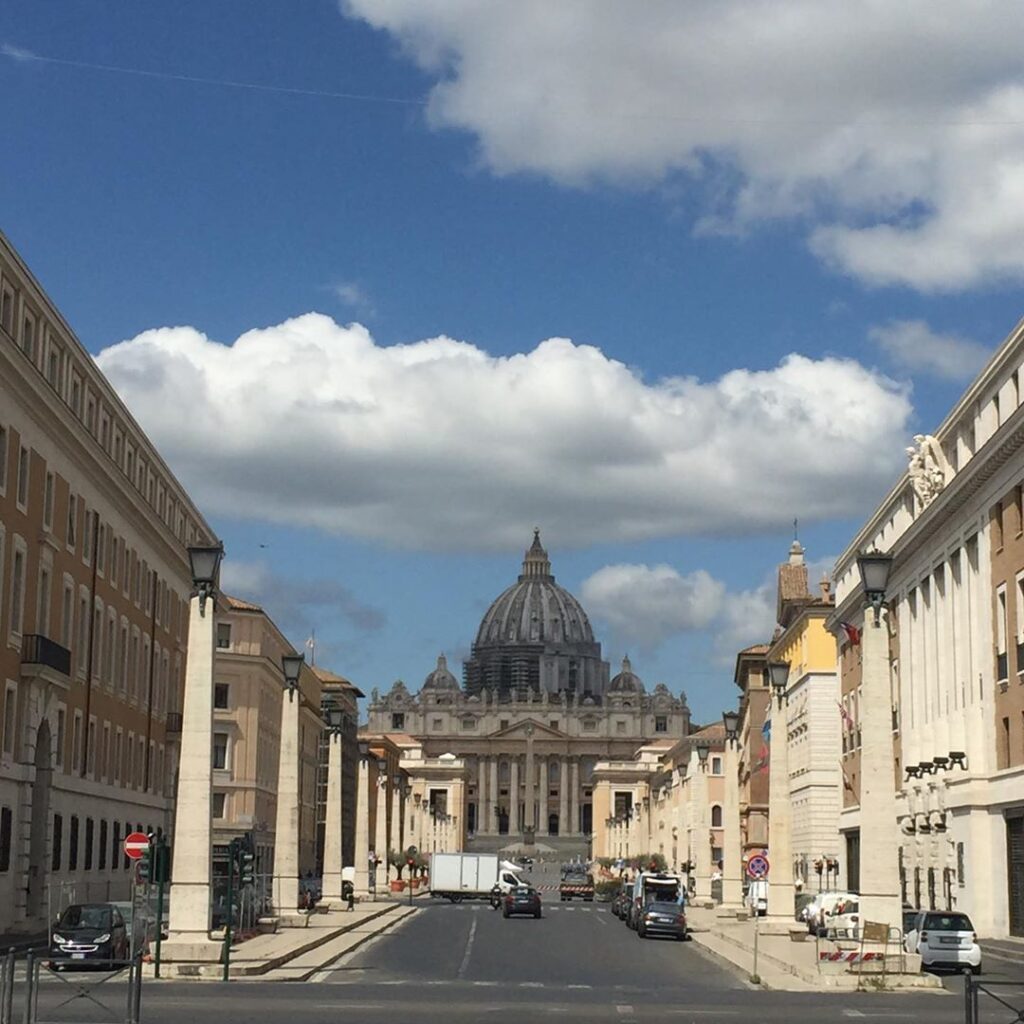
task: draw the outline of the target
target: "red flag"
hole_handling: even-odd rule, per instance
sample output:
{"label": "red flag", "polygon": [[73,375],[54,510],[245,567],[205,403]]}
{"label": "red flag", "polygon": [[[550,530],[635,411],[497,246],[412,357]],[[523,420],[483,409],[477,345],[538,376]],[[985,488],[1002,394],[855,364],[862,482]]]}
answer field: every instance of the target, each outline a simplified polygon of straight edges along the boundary
{"label": "red flag", "polygon": [[847,622],[841,622],[840,625],[844,632],[849,643],[853,646],[857,646],[860,644],[861,634],[859,629],[855,626]]}
{"label": "red flag", "polygon": [[847,728],[852,729],[854,728],[854,722],[852,717],[847,710],[841,703],[837,701],[837,705],[840,711],[841,716],[844,723]]}

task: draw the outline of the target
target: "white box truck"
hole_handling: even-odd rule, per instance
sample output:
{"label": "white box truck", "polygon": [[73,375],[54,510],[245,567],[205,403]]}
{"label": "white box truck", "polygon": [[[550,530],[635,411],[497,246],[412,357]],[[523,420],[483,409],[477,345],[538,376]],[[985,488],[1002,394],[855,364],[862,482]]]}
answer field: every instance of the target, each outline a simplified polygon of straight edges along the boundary
{"label": "white box truck", "polygon": [[524,884],[519,876],[515,864],[502,860],[495,854],[453,853],[435,853],[431,855],[430,872],[430,894],[434,897],[446,898],[453,902],[459,902],[465,899],[487,899],[496,883],[504,894],[514,887]]}

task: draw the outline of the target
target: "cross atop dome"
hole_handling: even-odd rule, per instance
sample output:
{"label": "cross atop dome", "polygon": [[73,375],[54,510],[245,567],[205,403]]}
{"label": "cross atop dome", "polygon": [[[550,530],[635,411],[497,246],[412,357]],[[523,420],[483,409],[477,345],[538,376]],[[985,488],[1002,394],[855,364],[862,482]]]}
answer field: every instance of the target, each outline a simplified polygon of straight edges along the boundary
{"label": "cross atop dome", "polygon": [[546,579],[553,580],[550,559],[540,540],[540,528],[535,526],[533,542],[526,553],[522,566],[522,573],[519,577],[520,581],[531,579]]}

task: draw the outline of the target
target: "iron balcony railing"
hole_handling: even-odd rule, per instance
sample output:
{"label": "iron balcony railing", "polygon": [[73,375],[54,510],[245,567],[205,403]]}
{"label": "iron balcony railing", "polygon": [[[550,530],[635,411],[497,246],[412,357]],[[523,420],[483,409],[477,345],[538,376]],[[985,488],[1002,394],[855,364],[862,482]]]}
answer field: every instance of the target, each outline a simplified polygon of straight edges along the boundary
{"label": "iron balcony railing", "polygon": [[51,668],[65,676],[70,676],[71,662],[71,651],[45,636],[38,634],[25,634],[22,638],[22,653],[21,660],[22,664],[40,665]]}

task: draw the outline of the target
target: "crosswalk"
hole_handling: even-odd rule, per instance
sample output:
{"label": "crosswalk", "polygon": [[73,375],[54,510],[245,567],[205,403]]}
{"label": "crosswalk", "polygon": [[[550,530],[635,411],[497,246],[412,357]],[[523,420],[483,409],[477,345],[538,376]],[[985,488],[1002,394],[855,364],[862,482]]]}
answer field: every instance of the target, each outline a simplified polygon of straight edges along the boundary
{"label": "crosswalk", "polygon": [[[557,903],[543,903],[543,909],[545,913],[552,912],[558,912],[601,913],[603,909],[589,904],[574,904],[570,902],[565,904]],[[491,909],[488,904],[463,902],[450,905],[452,911],[477,912]]]}

